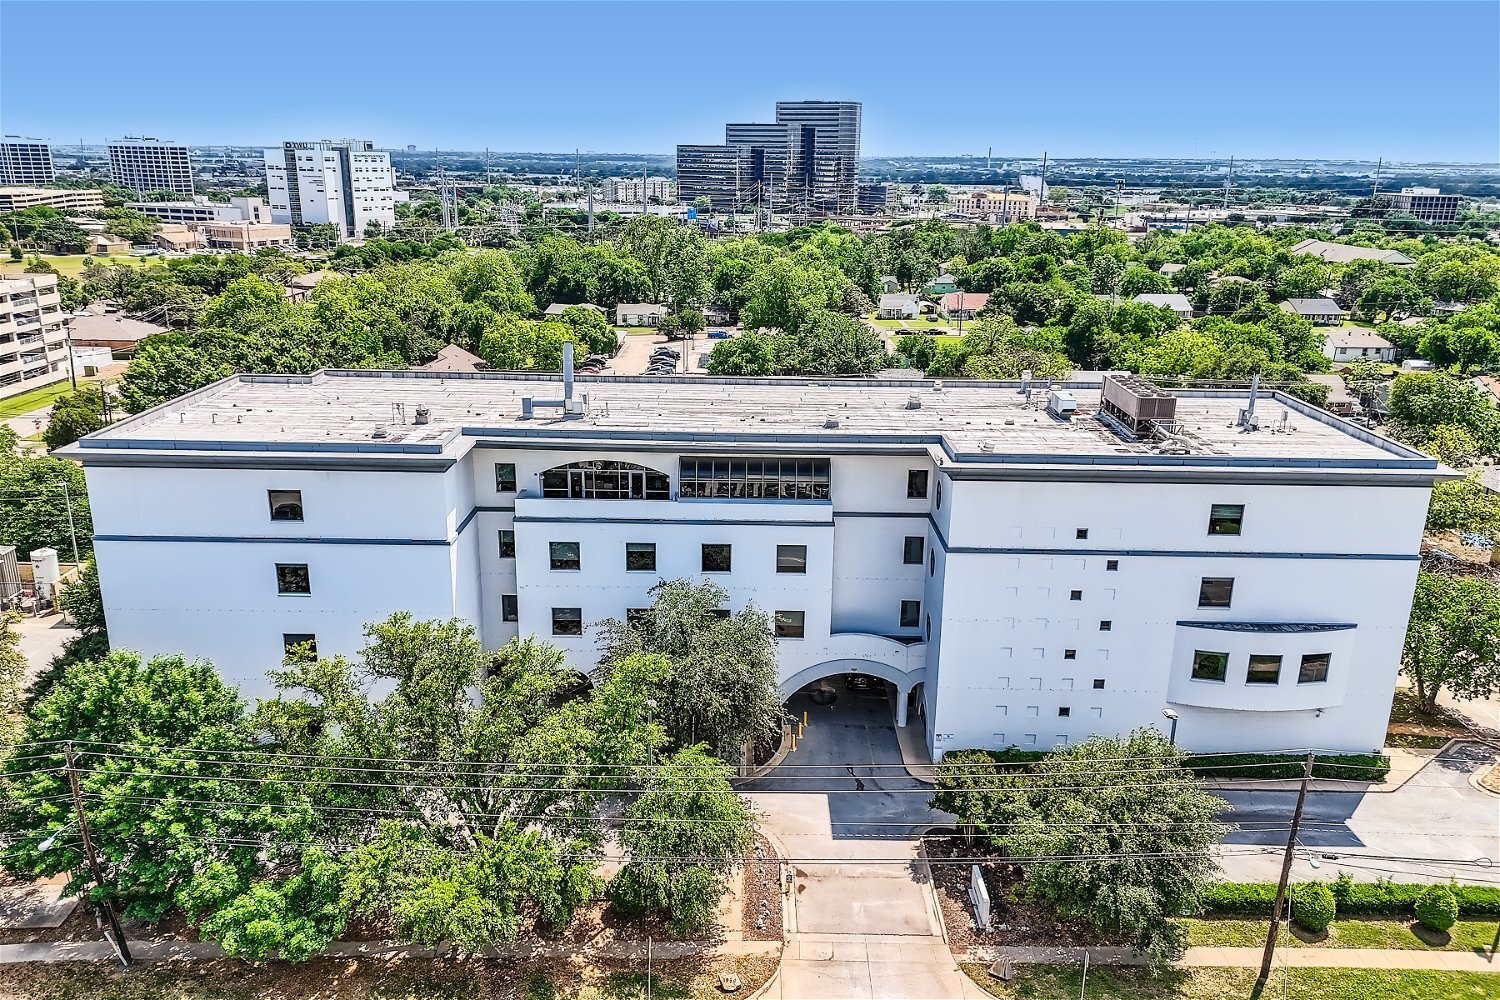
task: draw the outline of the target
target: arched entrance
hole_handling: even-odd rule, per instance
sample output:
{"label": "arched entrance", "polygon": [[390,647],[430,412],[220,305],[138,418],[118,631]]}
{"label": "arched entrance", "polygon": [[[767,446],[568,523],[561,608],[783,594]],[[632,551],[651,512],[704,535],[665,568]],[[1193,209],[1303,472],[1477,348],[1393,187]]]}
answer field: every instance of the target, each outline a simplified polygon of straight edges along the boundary
{"label": "arched entrance", "polygon": [[780,687],[783,697],[789,700],[804,689],[823,681],[829,681],[828,688],[835,688],[834,680],[843,679],[846,688],[849,678],[867,677],[888,684],[893,688],[895,724],[903,728],[907,723],[911,692],[925,680],[925,667],[908,672],[875,660],[854,658],[827,661],[807,667],[782,680]]}

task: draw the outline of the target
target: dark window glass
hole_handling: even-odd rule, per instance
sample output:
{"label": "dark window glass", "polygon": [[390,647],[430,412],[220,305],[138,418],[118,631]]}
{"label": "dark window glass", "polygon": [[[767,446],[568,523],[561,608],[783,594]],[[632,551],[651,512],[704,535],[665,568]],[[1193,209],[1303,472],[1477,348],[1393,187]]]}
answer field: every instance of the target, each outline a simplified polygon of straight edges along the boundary
{"label": "dark window glass", "polygon": [[1331,654],[1327,653],[1303,654],[1299,671],[1298,683],[1317,683],[1326,681],[1331,660]]}
{"label": "dark window glass", "polygon": [[304,520],[302,502],[300,490],[269,490],[268,495],[271,520],[300,522]]}
{"label": "dark window glass", "polygon": [[1226,679],[1229,654],[1224,652],[1203,651],[1199,650],[1194,652],[1192,671],[1192,679],[1222,682]]}
{"label": "dark window glass", "polygon": [[830,495],[829,459],[746,459],[714,458],[696,459],[682,458],[679,467],[679,496],[685,498],[720,498],[776,500],[828,500]]}
{"label": "dark window glass", "polygon": [[549,543],[550,557],[550,569],[555,570],[581,570],[581,555],[580,542],[561,542],[555,541]]}
{"label": "dark window glass", "polygon": [[1093,679],[1093,689],[1105,689],[1105,679]]}
{"label": "dark window glass", "polygon": [[921,499],[927,497],[929,474],[927,470],[908,470],[907,498],[914,499]]}
{"label": "dark window glass", "polygon": [[783,611],[779,610],[774,613],[776,638],[803,638],[805,629],[805,611]]}
{"label": "dark window glass", "polygon": [[552,608],[552,635],[579,636],[583,634],[581,608]]}
{"label": "dark window glass", "polygon": [[1237,535],[1241,534],[1244,509],[1244,505],[1226,504],[1216,504],[1211,506],[1208,529],[1208,533],[1212,535]]}
{"label": "dark window glass", "polygon": [[310,576],[307,564],[276,564],[276,570],[278,593],[283,594],[310,594]]}
{"label": "dark window glass", "polygon": [[1246,680],[1246,684],[1279,684],[1279,675],[1282,661],[1282,657],[1278,655],[1250,655]]}
{"label": "dark window glass", "polygon": [[515,535],[513,529],[501,529],[499,533],[499,555],[503,558],[515,558]]}
{"label": "dark window glass", "polygon": [[928,562],[929,570],[929,575],[931,576],[935,575],[935,552],[929,552]]}
{"label": "dark window glass", "polygon": [[625,567],[627,571],[656,571],[656,543],[625,543]]}
{"label": "dark window glass", "polygon": [[496,463],[495,470],[496,491],[501,492],[516,492],[517,488],[516,479],[516,467],[514,463]]}
{"label": "dark window glass", "polygon": [[925,540],[923,536],[906,536],[904,540],[903,559],[904,564],[913,565],[918,565],[922,564],[925,545]]}
{"label": "dark window glass", "polygon": [[1099,623],[1099,631],[1112,631],[1112,620],[1101,620]]}
{"label": "dark window glass", "polygon": [[921,605],[920,600],[902,600],[900,606],[900,628],[916,628],[920,625]]}
{"label": "dark window glass", "polygon": [[728,620],[731,616],[730,609],[716,608],[708,610],[708,615],[714,618],[722,620]]}
{"label": "dark window glass", "polygon": [[924,615],[924,638],[930,641],[931,629],[931,620],[930,613]]}
{"label": "dark window glass", "polygon": [[1058,717],[1070,717],[1071,711],[1070,707],[1059,707],[1058,712]]}
{"label": "dark window glass", "polygon": [[284,633],[283,638],[284,654],[287,658],[310,661],[317,659],[317,649],[316,638],[315,634],[297,633]]}
{"label": "dark window glass", "polygon": [[1076,539],[1085,540],[1089,537],[1089,529],[1085,528],[1077,528],[1075,534]]}
{"label": "dark window glass", "polygon": [[1119,560],[1115,559],[1106,560],[1106,571],[1118,571],[1119,565]]}
{"label": "dark window glass", "polygon": [[511,594],[505,594],[501,596],[502,612],[502,620],[505,622],[514,622],[518,621],[518,602],[517,595]]}
{"label": "dark window glass", "polygon": [[776,549],[776,569],[777,573],[800,574],[805,574],[807,562],[807,547],[803,545],[778,545]]}
{"label": "dark window glass", "polygon": [[591,460],[573,463],[548,470],[542,474],[542,493],[544,497],[558,499],[631,500],[670,500],[670,477],[665,473],[630,463],[607,460]]}
{"label": "dark window glass", "polygon": [[1081,601],[1084,593],[1080,590],[1072,590],[1070,593],[1070,601]]}
{"label": "dark window glass", "polygon": [[731,572],[731,545],[720,543],[706,543],[702,545],[701,558],[701,572]]}
{"label": "dark window glass", "polygon": [[942,506],[942,489],[941,480],[938,480],[935,487],[935,507],[940,510]]}
{"label": "dark window glass", "polygon": [[1076,649],[1064,649],[1064,659],[1069,660],[1076,659]]}
{"label": "dark window glass", "polygon": [[635,630],[639,630],[645,627],[650,619],[651,609],[647,608],[629,608],[626,612],[626,623],[628,628]]}
{"label": "dark window glass", "polygon": [[1202,578],[1200,585],[1199,608],[1230,608],[1234,581],[1233,578]]}

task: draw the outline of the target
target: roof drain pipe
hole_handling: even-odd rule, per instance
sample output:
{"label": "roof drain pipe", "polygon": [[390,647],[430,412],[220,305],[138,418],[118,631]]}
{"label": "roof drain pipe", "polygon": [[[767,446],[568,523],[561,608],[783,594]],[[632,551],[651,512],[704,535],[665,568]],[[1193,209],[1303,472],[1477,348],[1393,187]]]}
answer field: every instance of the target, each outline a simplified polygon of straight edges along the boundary
{"label": "roof drain pipe", "polygon": [[1258,393],[1260,375],[1252,375],[1247,403],[1245,407],[1240,410],[1238,424],[1247,431],[1253,431],[1258,430],[1258,422],[1254,412]]}
{"label": "roof drain pipe", "polygon": [[587,394],[578,400],[574,400],[574,343],[570,341],[563,341],[563,398],[559,400],[537,400],[530,396],[522,396],[520,419],[532,419],[535,415],[535,407],[549,407],[562,409],[564,417],[583,415],[587,409]]}

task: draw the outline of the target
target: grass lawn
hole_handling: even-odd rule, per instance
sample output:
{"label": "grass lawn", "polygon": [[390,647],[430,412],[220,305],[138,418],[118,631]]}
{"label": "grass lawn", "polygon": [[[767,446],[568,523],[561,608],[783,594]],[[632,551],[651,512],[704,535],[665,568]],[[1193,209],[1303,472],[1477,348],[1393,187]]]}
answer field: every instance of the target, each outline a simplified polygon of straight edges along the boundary
{"label": "grass lawn", "polygon": [[1389,722],[1392,732],[1388,731],[1386,742],[1388,746],[1411,748],[1442,748],[1454,735],[1461,735],[1469,728],[1467,720],[1439,706],[1437,713],[1430,715],[1420,710],[1415,692],[1405,687],[1396,689]]}
{"label": "grass lawn", "polygon": [[[276,962],[253,965],[236,961],[151,963],[122,973],[114,963],[40,963],[0,966],[0,1000],[225,1000],[477,1000],[503,997],[518,1000],[645,1000],[646,974],[622,967],[583,967],[560,961],[530,964],[499,960],[359,959],[316,959],[298,965]],[[738,996],[747,996],[769,979],[779,963],[775,956],[740,957],[660,963],[652,981],[652,996],[664,1000],[703,1000],[727,995],[718,989],[717,971],[733,969],[743,982]]]}
{"label": "grass lawn", "polygon": [[[118,263],[137,266],[144,266],[163,263],[164,257],[107,256],[103,257],[80,254],[76,255],[36,255],[53,267],[59,274],[76,279],[80,276],[86,264],[91,261],[106,264]],[[20,272],[25,267],[24,262],[6,261],[2,269],[8,273],[12,271]],[[33,255],[27,254],[28,259]]]}
{"label": "grass lawn", "polygon": [[[1318,968],[1275,970],[1264,991],[1256,992],[1254,969],[1218,968],[1168,969],[1156,975],[1141,967],[1095,967],[1089,970],[1085,1000],[1246,1000],[1250,998],[1307,1000],[1495,1000],[1500,997],[1500,975],[1416,970],[1395,970]],[[990,976],[983,965],[966,964],[961,967],[977,984],[1002,1000],[1072,1000],[1079,997],[1083,988],[1081,966],[1044,965],[1018,967],[1017,979],[1009,985]]]}
{"label": "grass lawn", "polygon": [[[1340,919],[1331,925],[1326,935],[1315,938],[1295,928],[1290,934],[1283,934],[1281,944],[1290,947],[1397,949],[1436,951],[1471,951],[1487,955],[1500,937],[1500,922],[1479,920],[1458,922],[1446,935],[1421,928],[1414,920],[1386,919]],[[1244,919],[1184,919],[1176,921],[1187,930],[1190,946],[1264,947],[1267,922]]]}
{"label": "grass lawn", "polygon": [[71,381],[65,378],[60,382],[34,389],[15,396],[0,399],[0,419],[4,419],[14,417],[49,406],[58,398],[72,391]]}

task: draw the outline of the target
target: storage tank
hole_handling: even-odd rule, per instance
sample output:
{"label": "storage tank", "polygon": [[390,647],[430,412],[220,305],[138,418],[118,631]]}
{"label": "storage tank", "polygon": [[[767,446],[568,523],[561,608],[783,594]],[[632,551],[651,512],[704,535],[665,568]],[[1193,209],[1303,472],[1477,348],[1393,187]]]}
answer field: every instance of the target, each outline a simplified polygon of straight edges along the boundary
{"label": "storage tank", "polygon": [[31,559],[33,579],[36,594],[38,601],[51,601],[55,599],[60,578],[60,569],[58,555],[55,549],[47,547],[32,550]]}

